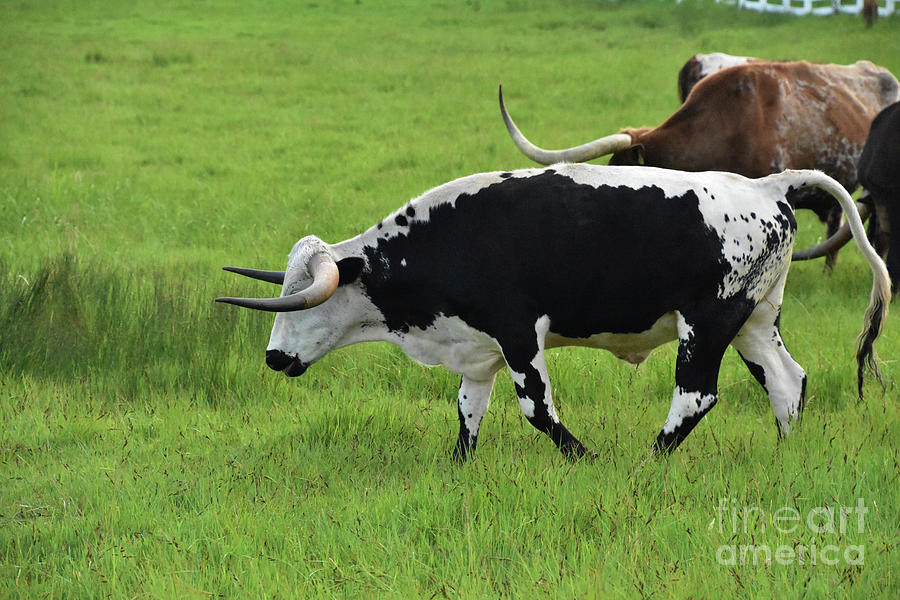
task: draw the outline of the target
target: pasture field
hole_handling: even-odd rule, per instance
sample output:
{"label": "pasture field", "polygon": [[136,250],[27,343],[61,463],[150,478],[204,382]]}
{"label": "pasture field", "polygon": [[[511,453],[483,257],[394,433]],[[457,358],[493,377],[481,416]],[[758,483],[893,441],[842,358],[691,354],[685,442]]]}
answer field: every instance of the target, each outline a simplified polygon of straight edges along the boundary
{"label": "pasture field", "polygon": [[[457,434],[456,375],[417,365],[389,345],[363,345],[334,352],[298,380],[275,375],[262,362],[272,315],[212,303],[217,295],[274,295],[272,287],[220,271],[227,264],[280,269],[293,242],[312,232],[330,243],[353,236],[430,187],[469,173],[530,166],[509,141],[496,104],[500,82],[513,115],[532,140],[547,147],[570,145],[628,126],[655,125],[677,108],[676,72],[691,54],[711,51],[845,63],[865,58],[900,74],[900,17],[882,19],[868,31],[859,17],[799,18],[746,13],[710,2],[612,2],[528,0],[153,2],[0,1],[0,501],[0,598],[369,598],[900,598],[900,310],[890,316],[879,346],[885,391],[870,377],[864,402],[856,403],[853,352],[872,280],[857,250],[845,248],[833,276],[824,277],[821,262],[793,265],[781,322],[785,340],[810,377],[803,426],[779,445],[767,398],[731,349],[722,365],[719,403],[670,459],[651,458],[648,450],[667,414],[672,393],[675,347],[666,345],[637,369],[601,352],[572,349],[548,353],[556,404],[564,421],[600,458],[570,465],[521,415],[509,376],[499,377],[474,462],[458,467],[448,457]],[[824,228],[801,212],[800,246],[817,241]]]}

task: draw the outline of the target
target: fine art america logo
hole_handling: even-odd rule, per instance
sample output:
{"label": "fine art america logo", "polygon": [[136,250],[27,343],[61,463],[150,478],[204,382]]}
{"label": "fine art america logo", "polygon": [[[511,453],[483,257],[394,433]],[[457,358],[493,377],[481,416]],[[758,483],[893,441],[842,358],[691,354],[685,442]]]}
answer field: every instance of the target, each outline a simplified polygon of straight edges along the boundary
{"label": "fine art america logo", "polygon": [[[864,534],[865,530],[865,516],[869,510],[866,506],[863,498],[857,498],[854,506],[818,506],[803,512],[791,506],[784,506],[768,512],[757,506],[740,506],[733,499],[721,498],[716,509],[716,517],[709,525],[709,529],[717,528],[719,533],[729,535],[729,543],[720,545],[716,551],[716,562],[721,565],[761,566],[774,564],[783,565],[835,565],[839,563],[861,566],[864,562],[864,544],[844,545],[827,542],[841,538],[848,533]],[[752,543],[759,535],[791,535],[792,542],[771,545]]]}

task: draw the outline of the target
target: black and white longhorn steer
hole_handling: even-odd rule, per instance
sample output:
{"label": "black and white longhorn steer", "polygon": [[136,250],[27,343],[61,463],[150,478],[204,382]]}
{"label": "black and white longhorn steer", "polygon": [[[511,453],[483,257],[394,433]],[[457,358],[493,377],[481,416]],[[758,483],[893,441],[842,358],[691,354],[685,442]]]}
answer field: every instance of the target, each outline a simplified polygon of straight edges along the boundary
{"label": "black and white longhorn steer", "polygon": [[802,410],[807,375],[784,347],[779,330],[780,310],[796,227],[789,201],[792,193],[814,185],[838,198],[875,278],[857,354],[860,383],[865,363],[870,363],[891,295],[885,265],[869,245],[850,196],[837,182],[817,171],[790,171],[754,180],[722,172],[690,173],[652,168],[561,164],[549,168],[476,174],[434,188],[357,237],[330,246],[312,235],[294,244],[285,272],[225,268],[245,275],[284,285],[280,298],[217,298],[221,302],[277,313],[265,358],[270,368],[295,377],[333,349],[364,341],[389,341],[425,365],[441,365],[462,376],[458,399],[460,429],[454,455],[463,460],[474,451],[480,423],[487,409],[496,374],[507,365],[523,412],[535,427],[548,435],[568,458],[580,457],[588,451],[557,418],[543,351],[568,344],[602,348],[631,363],[640,363],[659,345],[677,339],[676,386],[666,422],[656,440],[655,450],[674,450],[716,402],[718,369],[728,344],[735,347],[768,395],[781,432],[787,432]]}

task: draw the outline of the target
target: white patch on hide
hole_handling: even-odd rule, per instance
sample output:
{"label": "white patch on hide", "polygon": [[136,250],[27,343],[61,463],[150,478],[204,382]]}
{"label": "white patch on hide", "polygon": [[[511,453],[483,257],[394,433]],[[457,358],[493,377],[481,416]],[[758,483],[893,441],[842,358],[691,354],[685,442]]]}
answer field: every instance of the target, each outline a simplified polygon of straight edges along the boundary
{"label": "white patch on hide", "polygon": [[666,435],[673,433],[677,427],[681,425],[686,418],[692,417],[709,409],[716,399],[716,396],[703,394],[696,392],[686,392],[680,387],[676,387],[673,395],[673,399],[667,419],[662,431]]}

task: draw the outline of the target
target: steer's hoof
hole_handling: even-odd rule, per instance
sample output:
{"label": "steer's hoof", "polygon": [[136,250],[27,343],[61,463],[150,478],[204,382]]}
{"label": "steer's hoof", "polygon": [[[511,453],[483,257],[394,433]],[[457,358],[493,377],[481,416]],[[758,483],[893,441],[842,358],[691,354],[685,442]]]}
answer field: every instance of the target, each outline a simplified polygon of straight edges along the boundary
{"label": "steer's hoof", "polygon": [[585,451],[585,453],[580,456],[574,457],[570,457],[570,461],[576,462],[581,461],[592,462],[599,458],[599,456],[597,453],[589,451]]}
{"label": "steer's hoof", "polygon": [[654,456],[658,456],[667,457],[676,449],[679,444],[678,440],[666,438],[661,434],[654,443],[652,447],[651,454]]}
{"label": "steer's hoof", "polygon": [[458,446],[452,450],[451,455],[451,461],[457,464],[463,464],[469,461],[469,456],[472,452],[472,449],[467,450]]}
{"label": "steer's hoof", "polygon": [[596,453],[588,451],[580,442],[576,442],[576,443],[568,445],[562,447],[561,450],[566,459],[572,462],[584,460],[592,461],[598,456]]}

